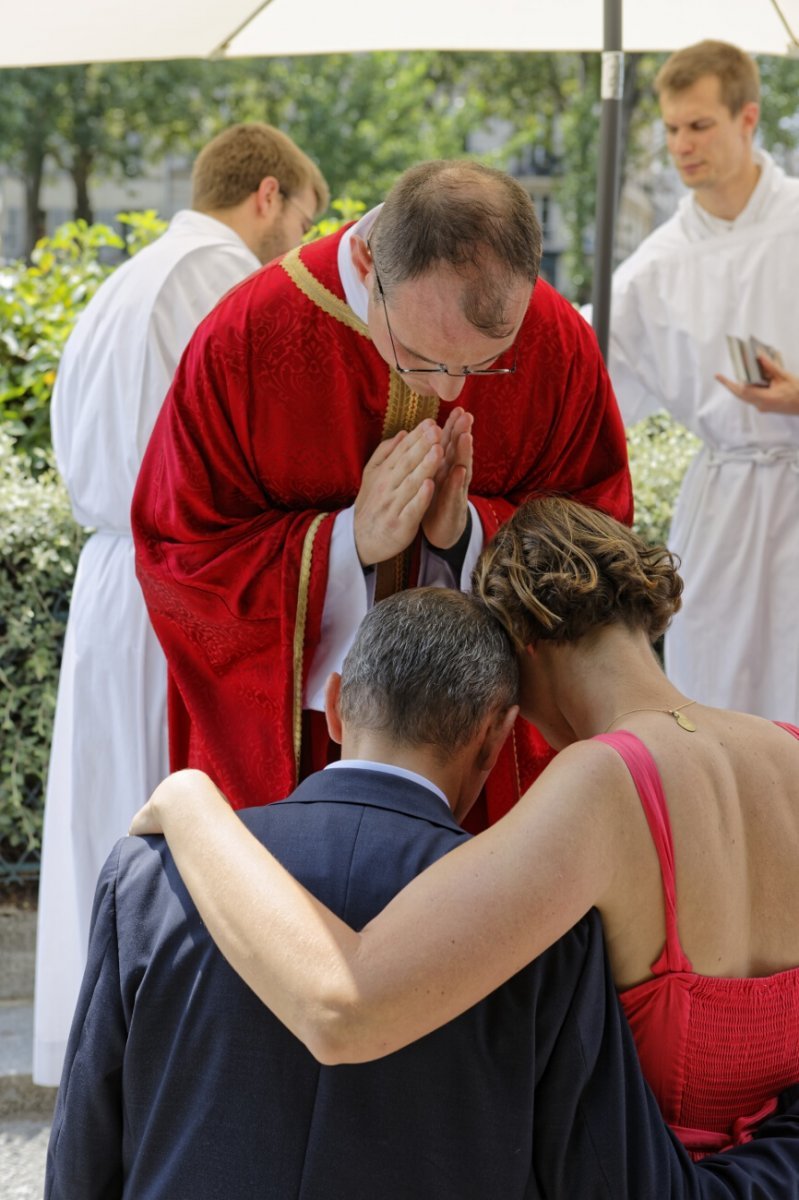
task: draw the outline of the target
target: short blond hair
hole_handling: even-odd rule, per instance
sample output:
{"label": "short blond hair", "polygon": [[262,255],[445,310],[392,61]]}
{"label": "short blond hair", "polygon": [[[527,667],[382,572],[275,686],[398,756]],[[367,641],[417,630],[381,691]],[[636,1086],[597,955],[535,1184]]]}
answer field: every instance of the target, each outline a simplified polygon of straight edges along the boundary
{"label": "short blond hair", "polygon": [[659,97],[665,92],[679,93],[693,86],[700,78],[711,75],[719,79],[721,101],[734,117],[748,102],[760,103],[760,79],[757,65],[751,56],[734,45],[720,41],[704,40],[672,54],[657,74],[654,83],[656,92]]}
{"label": "short blond hair", "polygon": [[286,134],[265,123],[253,122],[233,125],[213,138],[198,155],[192,171],[192,208],[202,212],[229,209],[239,204],[256,190],[266,176],[276,177],[283,195],[289,198],[308,187],[314,191],[316,198],[316,215],[323,213],[329,204],[328,186],[319,168]]}

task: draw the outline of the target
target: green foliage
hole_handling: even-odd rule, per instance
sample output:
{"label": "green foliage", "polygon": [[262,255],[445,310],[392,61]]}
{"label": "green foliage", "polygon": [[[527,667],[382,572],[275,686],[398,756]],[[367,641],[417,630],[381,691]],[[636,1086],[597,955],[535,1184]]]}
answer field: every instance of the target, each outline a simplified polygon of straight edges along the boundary
{"label": "green foliage", "polygon": [[330,207],[336,215],[323,218],[314,225],[305,238],[306,242],[313,241],[337,231],[343,225],[358,219],[366,210],[365,202],[346,198],[332,200]]}
{"label": "green foliage", "polygon": [[592,228],[595,213],[599,107],[599,83],[600,65],[596,55],[584,54],[579,56],[579,65],[572,78],[564,82],[564,91],[570,100],[563,120],[563,149],[567,166],[558,190],[558,196],[568,234],[566,257],[567,272],[571,285],[571,297],[581,304],[590,299],[592,276],[592,259],[586,233]]}
{"label": "green foliage", "polygon": [[166,225],[151,212],[119,215],[127,229],[125,239],[107,225],[90,225],[81,220],[66,223],[36,244],[30,265],[20,261],[0,269],[0,424],[18,440],[20,449],[33,456],[50,445],[49,403],[62,350],[76,318],[113,268],[102,257],[108,251],[133,253],[162,232]]}
{"label": "green foliage", "polygon": [[40,195],[46,166],[54,164],[71,176],[74,187],[74,217],[93,222],[90,192],[91,177],[137,178],[146,164],[177,148],[184,152],[201,129],[208,100],[206,84],[224,65],[185,62],[94,64],[5,70],[3,74],[3,104],[0,108],[0,161],[25,184],[28,225],[32,243],[43,229]]}
{"label": "green foliage", "polygon": [[684,473],[701,443],[695,435],[671,418],[667,413],[661,411],[631,427],[628,431],[628,449],[635,501],[635,531],[648,543],[667,543],[674,504]]}
{"label": "green foliage", "polygon": [[470,130],[479,126],[483,100],[471,89],[454,79],[445,54],[429,51],[412,51],[243,60],[225,65],[226,71],[217,75],[218,116],[220,128],[232,120],[263,120],[282,128],[321,166],[333,195],[357,195],[369,206],[381,200],[400,172],[417,161],[429,158],[464,155]]}
{"label": "green foliage", "polygon": [[758,60],[761,76],[761,107],[760,130],[764,145],[779,157],[783,152],[795,149],[799,143],[799,124],[796,99],[799,89],[799,60],[794,57],[780,57],[766,56]]}
{"label": "green foliage", "polygon": [[85,222],[71,222],[37,244],[31,265],[16,263],[0,271],[0,413],[8,431],[18,438],[23,449],[29,451],[49,445],[49,402],[58,363],[67,336],[77,315],[110,270],[99,261],[97,251],[102,246],[121,248],[124,244],[114,230],[104,226],[87,226]]}
{"label": "green foliage", "polygon": [[83,534],[73,521],[66,493],[46,455],[35,475],[27,458],[14,450],[12,437],[0,425],[0,698],[0,848],[8,859],[40,846],[44,788],[55,703],[59,665],[69,594]]}
{"label": "green foliage", "polygon": [[132,256],[156,239],[167,229],[168,222],[157,216],[156,211],[151,209],[138,212],[119,212],[116,219],[125,227],[125,245],[128,255]]}

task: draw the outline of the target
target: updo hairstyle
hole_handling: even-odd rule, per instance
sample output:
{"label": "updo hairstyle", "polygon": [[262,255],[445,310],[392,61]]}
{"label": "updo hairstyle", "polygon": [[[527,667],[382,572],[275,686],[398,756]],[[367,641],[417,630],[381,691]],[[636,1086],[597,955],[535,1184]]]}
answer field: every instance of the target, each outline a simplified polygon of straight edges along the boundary
{"label": "updo hairstyle", "polygon": [[598,628],[617,623],[644,630],[652,643],[658,638],[681,605],[682,581],[677,571],[678,559],[664,545],[648,546],[627,527],[603,513],[566,498],[549,496],[527,500],[498,532],[482,553],[471,579],[473,588],[519,649],[542,640],[560,643],[575,642]]}

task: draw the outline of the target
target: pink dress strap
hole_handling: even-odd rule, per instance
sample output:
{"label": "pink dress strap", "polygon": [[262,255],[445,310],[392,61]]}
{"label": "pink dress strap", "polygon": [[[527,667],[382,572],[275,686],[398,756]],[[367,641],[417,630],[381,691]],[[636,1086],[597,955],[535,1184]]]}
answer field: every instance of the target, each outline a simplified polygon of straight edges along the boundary
{"label": "pink dress strap", "polygon": [[772,722],[782,728],[799,740],[799,728],[789,723],[778,721]]}
{"label": "pink dress strap", "polygon": [[621,730],[610,734],[597,735],[592,740],[604,742],[613,748],[623,759],[638,793],[649,826],[660,864],[663,889],[666,938],[664,948],[657,960],[651,966],[652,973],[656,976],[671,972],[692,971],[692,964],[683,951],[679,938],[676,914],[676,886],[673,843],[668,810],[660,776],[652,755],[640,739],[629,731]]}

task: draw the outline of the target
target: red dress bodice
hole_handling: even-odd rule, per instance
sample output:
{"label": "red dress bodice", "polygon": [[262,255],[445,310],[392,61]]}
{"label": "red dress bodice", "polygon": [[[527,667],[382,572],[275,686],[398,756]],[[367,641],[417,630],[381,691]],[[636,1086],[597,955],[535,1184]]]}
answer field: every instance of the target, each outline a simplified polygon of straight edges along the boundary
{"label": "red dress bodice", "polygon": [[[622,756],[638,792],[658,854],[663,884],[666,936],[663,951],[651,967],[653,977],[620,993],[620,999],[634,1036],[644,1072],[668,1123],[695,1158],[751,1139],[751,1130],[775,1109],[777,1093],[799,1080],[799,967],[765,977],[726,978],[696,974],[680,943],[677,919],[674,857],[670,822],[661,780],[652,756],[639,738],[625,730],[596,738],[610,745]],[[779,723],[798,739],[799,729]]]}

